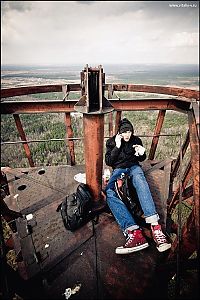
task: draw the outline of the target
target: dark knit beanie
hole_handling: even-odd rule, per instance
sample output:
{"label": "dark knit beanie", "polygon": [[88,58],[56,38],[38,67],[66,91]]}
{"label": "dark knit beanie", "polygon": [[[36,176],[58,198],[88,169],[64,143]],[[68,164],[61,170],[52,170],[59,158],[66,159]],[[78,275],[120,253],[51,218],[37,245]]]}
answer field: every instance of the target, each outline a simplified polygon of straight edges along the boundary
{"label": "dark knit beanie", "polygon": [[131,123],[128,119],[124,118],[125,119],[122,119],[119,125],[119,132],[120,134],[127,131],[131,131],[133,134],[134,128],[133,130],[133,125]]}

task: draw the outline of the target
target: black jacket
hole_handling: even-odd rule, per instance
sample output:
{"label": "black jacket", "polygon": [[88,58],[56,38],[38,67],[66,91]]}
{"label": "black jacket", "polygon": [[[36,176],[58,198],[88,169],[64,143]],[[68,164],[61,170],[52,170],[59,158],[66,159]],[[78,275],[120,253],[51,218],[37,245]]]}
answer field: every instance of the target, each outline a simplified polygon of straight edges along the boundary
{"label": "black jacket", "polygon": [[146,158],[146,153],[145,153],[141,156],[135,156],[135,150],[132,146],[137,144],[143,146],[140,138],[136,136],[132,135],[129,141],[127,142],[126,142],[122,139],[121,143],[121,147],[119,148],[116,147],[115,139],[116,135],[107,140],[106,144],[106,148],[105,161],[107,165],[112,167],[113,169],[120,168],[128,168],[134,165],[139,164],[140,161],[144,161]]}

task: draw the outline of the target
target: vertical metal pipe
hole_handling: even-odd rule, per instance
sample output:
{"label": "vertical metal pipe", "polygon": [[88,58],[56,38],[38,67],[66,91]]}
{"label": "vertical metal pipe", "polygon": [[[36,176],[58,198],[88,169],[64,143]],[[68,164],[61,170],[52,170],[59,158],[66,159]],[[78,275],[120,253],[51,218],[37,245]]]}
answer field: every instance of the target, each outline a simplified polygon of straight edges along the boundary
{"label": "vertical metal pipe", "polygon": [[[23,141],[27,141],[25,133],[22,126],[20,118],[18,114],[14,114],[13,116],[20,136]],[[34,163],[32,159],[31,153],[28,143],[23,143],[24,151],[25,149],[26,156],[28,159],[29,163],[31,167],[34,167]]]}
{"label": "vertical metal pipe", "polygon": [[102,180],[103,157],[104,135],[104,114],[93,115],[87,114],[83,114],[84,139],[84,148],[85,162],[86,178],[86,182],[90,189],[93,195],[95,203],[96,201],[97,203],[101,196]]}
{"label": "vertical metal pipe", "polygon": [[[182,190],[183,192],[186,187],[188,183],[192,176],[192,173],[191,162],[189,162],[185,169],[183,176],[182,174],[182,179],[181,183],[182,187]],[[177,198],[179,194],[179,189],[180,191],[179,185],[178,187],[174,193],[172,198],[169,202],[168,211],[171,215],[172,214],[175,207],[178,201],[177,202]],[[181,154],[182,156],[182,153]]]}
{"label": "vertical metal pipe", "polygon": [[176,266],[176,285],[175,290],[176,298],[179,299],[180,295],[180,286],[181,282],[180,277],[181,276],[180,265],[181,257],[180,259],[181,248],[180,250],[181,240],[182,222],[182,207],[181,209],[182,201],[182,153],[181,148],[182,144],[181,133],[180,135],[179,143],[180,149],[180,158],[179,177],[179,194],[178,213],[178,217],[177,221],[178,225],[177,232],[177,252],[176,259],[177,257]]}
{"label": "vertical metal pipe", "polygon": [[[155,135],[159,135],[161,131],[162,126],[163,124],[166,111],[164,110],[160,110],[158,116],[154,132]],[[159,136],[154,136],[152,140],[151,149],[150,147],[149,155],[148,159],[151,160],[153,160],[155,155],[156,150],[159,138]]]}
{"label": "vertical metal pipe", "polygon": [[109,135],[110,137],[113,136],[113,112],[110,112],[109,115]]}
{"label": "vertical metal pipe", "polygon": [[[73,138],[73,132],[71,124],[71,120],[70,113],[65,113],[65,122],[67,134],[68,139],[69,138]],[[74,145],[74,141],[69,139],[68,141],[70,156],[70,162],[71,166],[75,165],[75,158]]]}
{"label": "vertical metal pipe", "polygon": [[[109,136],[111,137],[113,134],[113,112],[110,112],[109,115]],[[113,91],[113,86],[114,85],[110,84],[108,86],[108,99],[112,99]]]}
{"label": "vertical metal pipe", "polygon": [[200,161],[199,158],[200,154],[199,141],[198,129],[199,125],[199,120],[195,118],[195,112],[193,108],[191,111],[188,111],[188,118],[190,139],[191,159],[191,164],[193,176],[193,201],[194,205],[195,223],[196,234],[197,248],[197,258],[199,263],[198,267],[200,267],[200,223],[200,211],[199,190],[200,192],[199,185],[200,187],[199,170]]}
{"label": "vertical metal pipe", "polygon": [[115,128],[115,134],[117,134],[118,129],[121,118],[122,111],[121,113],[121,111],[117,111],[116,113]]}
{"label": "vertical metal pipe", "polygon": [[[189,129],[188,132],[187,132],[185,140],[181,148],[182,158],[182,160],[186,152],[187,148],[189,144]],[[176,177],[177,172],[180,165],[180,152],[176,160],[175,164],[171,173],[171,177],[174,178]]]}

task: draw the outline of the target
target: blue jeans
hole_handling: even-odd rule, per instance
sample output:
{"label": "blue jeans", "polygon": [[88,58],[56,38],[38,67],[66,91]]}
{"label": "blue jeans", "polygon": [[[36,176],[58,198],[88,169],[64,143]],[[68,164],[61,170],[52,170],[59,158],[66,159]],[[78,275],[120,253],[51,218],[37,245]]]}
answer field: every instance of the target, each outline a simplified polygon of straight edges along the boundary
{"label": "blue jeans", "polygon": [[133,165],[132,167],[123,169],[121,168],[116,169],[113,171],[107,186],[106,189],[107,201],[108,205],[112,212],[118,224],[124,233],[130,226],[132,230],[139,227],[136,222],[132,215],[129,211],[124,203],[120,200],[115,191],[114,185],[117,178],[119,178],[122,173],[129,175],[133,185],[135,187],[138,197],[140,203],[143,211],[146,223],[150,223],[157,222],[159,218],[158,214],[157,214],[155,205],[150,191],[149,186],[144,175],[143,171],[139,165]]}

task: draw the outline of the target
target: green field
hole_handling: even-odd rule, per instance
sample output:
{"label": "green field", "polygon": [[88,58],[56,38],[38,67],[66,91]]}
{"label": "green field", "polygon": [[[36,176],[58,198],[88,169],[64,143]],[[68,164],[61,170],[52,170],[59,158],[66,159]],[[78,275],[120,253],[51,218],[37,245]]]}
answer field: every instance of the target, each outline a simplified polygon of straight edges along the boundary
{"label": "green field", "polygon": [[[41,142],[33,142],[29,143],[30,148],[33,160],[36,166],[48,165],[69,164],[69,149],[65,140],[66,136],[66,131],[63,113],[53,113],[51,114],[25,114],[19,115],[28,141],[41,140],[46,140]],[[161,133],[170,136],[160,136],[155,159],[163,159],[171,157],[176,158],[180,149],[180,134],[183,141],[188,127],[186,114],[179,113],[172,111],[167,111]],[[144,146],[147,150],[147,155],[151,145],[152,137],[148,135],[153,135],[157,117],[159,111],[149,111],[145,112],[135,111],[130,112],[123,112],[121,117],[127,117],[134,124],[135,134],[141,136]],[[22,144],[18,143],[16,144],[2,144],[1,149],[1,166],[18,167],[29,167]],[[8,142],[20,141],[20,137],[16,127],[14,119],[12,115],[1,115],[1,141]],[[75,138],[83,138],[83,119],[81,114],[71,116],[72,122],[72,127]],[[74,141],[76,158],[76,163],[80,164],[84,163],[84,158],[83,139]],[[106,113],[105,118],[104,134],[106,138],[109,135],[108,128],[108,116]],[[64,139],[64,141],[47,141],[51,139]],[[115,120],[115,111],[113,115]]]}

